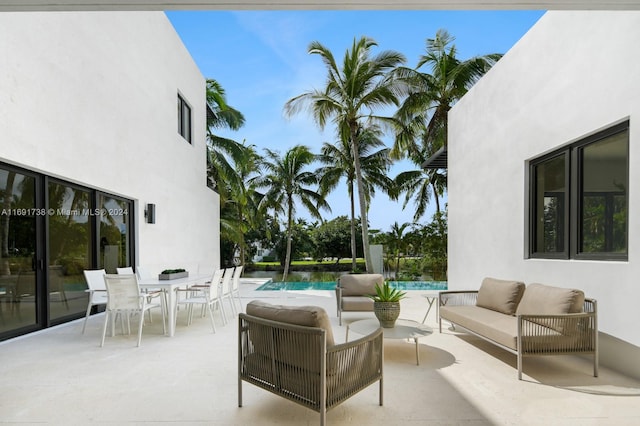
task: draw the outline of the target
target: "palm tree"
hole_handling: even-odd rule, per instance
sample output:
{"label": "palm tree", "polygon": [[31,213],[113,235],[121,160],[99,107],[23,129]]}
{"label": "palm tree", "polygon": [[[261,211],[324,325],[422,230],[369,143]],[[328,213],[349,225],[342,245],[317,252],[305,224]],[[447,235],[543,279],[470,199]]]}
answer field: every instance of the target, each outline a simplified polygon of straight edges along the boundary
{"label": "palm tree", "polygon": [[318,182],[317,173],[306,170],[317,158],[306,146],[296,145],[290,149],[281,157],[279,153],[269,149],[265,149],[266,157],[262,165],[266,173],[253,180],[257,188],[265,188],[266,192],[261,202],[263,206],[274,210],[276,214],[281,213],[286,214],[287,228],[287,244],[283,276],[283,281],[286,281],[291,260],[291,248],[292,234],[296,209],[296,201],[300,202],[310,213],[312,217],[322,220],[319,210],[322,208],[331,211],[330,207],[321,194],[309,188],[310,184],[315,186]]}
{"label": "palm tree", "polygon": [[207,157],[208,183],[220,196],[220,215],[221,237],[222,241],[227,241],[233,247],[229,252],[234,253],[237,247],[240,251],[240,262],[244,265],[246,246],[244,237],[249,228],[255,224],[254,220],[258,217],[256,209],[255,190],[249,183],[251,177],[258,169],[259,157],[254,148],[227,138],[220,137],[214,133],[216,129],[224,129],[237,130],[244,125],[245,120],[243,115],[227,103],[225,90],[220,83],[213,79],[207,79],[206,85],[207,117]]}
{"label": "palm tree", "polygon": [[399,276],[400,262],[400,254],[403,253],[406,255],[406,248],[408,244],[403,235],[406,228],[411,225],[408,223],[404,223],[400,226],[397,222],[393,222],[395,223],[391,226],[391,230],[388,234],[388,239],[387,241],[390,246],[390,249],[393,250],[396,262],[395,271],[395,277],[397,280]]}
{"label": "palm tree", "polygon": [[[208,109],[207,118],[207,156],[208,184],[220,194],[221,198],[228,198],[229,194],[225,193],[225,187],[223,183],[238,179],[234,172],[233,163],[238,163],[246,153],[244,153],[246,146],[231,139],[218,136],[213,132],[217,129],[224,129],[237,130],[243,126],[245,121],[244,116],[239,111],[228,105],[224,88],[215,80],[207,78],[206,87],[206,97]],[[235,182],[237,186],[240,182]]]}
{"label": "palm tree", "polygon": [[[436,206],[436,212],[441,213],[440,198],[446,189],[446,172],[443,173],[438,170],[419,167],[418,169],[401,172],[394,180],[398,193],[405,193],[405,196],[402,208],[406,208],[411,199],[415,200],[416,209],[413,218],[414,222],[418,222],[421,217],[425,214],[430,200],[433,196]],[[413,161],[419,166],[427,160],[428,156],[424,155],[429,151],[420,151],[412,155]]]}
{"label": "palm tree", "polygon": [[252,144],[241,151],[242,156],[236,158],[233,167],[235,178],[224,184],[225,189],[221,191],[229,196],[221,200],[220,213],[221,238],[234,243],[235,248],[240,251],[240,264],[245,265],[247,245],[244,238],[248,231],[255,228],[261,215],[258,205],[260,195],[257,192],[253,180],[259,170],[261,158]]}
{"label": "palm tree", "polygon": [[207,125],[208,129],[215,128],[227,128],[233,130],[237,130],[243,126],[245,122],[244,116],[239,111],[228,105],[226,98],[226,92],[219,82],[214,79],[206,79],[206,101],[211,111],[207,116]]}
{"label": "palm tree", "polygon": [[339,68],[330,50],[317,41],[312,42],[307,52],[319,55],[327,68],[327,83],[324,91],[316,90],[306,92],[291,99],[285,105],[285,113],[290,116],[298,112],[304,107],[308,107],[320,129],[324,128],[329,119],[334,123],[341,138],[350,142],[358,191],[362,228],[363,248],[367,272],[372,272],[372,264],[369,246],[368,223],[368,206],[364,181],[360,161],[360,138],[365,126],[364,120],[387,121],[384,117],[372,115],[376,108],[392,105],[398,105],[405,85],[392,77],[391,71],[406,61],[404,55],[394,51],[384,51],[373,57],[370,50],[378,44],[368,37],[362,37],[358,40],[354,39],[352,47],[345,52],[342,68]]}
{"label": "palm tree", "polygon": [[[421,56],[416,69],[400,68],[396,69],[396,76],[411,86],[411,90],[394,117],[399,124],[394,145],[391,154],[393,158],[407,157],[419,166],[426,160],[447,144],[448,112],[452,107],[503,55],[495,53],[482,56],[476,56],[464,61],[458,60],[454,39],[446,30],[439,29],[434,39],[426,39],[426,54]],[[431,195],[437,197],[442,195],[446,189],[446,177],[435,170],[424,171],[425,176],[421,176],[422,183],[405,184],[404,189],[413,191],[420,188],[420,193],[416,195],[418,207],[417,216],[421,216],[420,210],[426,208]],[[424,66],[430,67],[430,73],[423,73],[418,70]],[[425,189],[426,182],[432,187],[429,191]]]}
{"label": "palm tree", "polygon": [[[336,188],[342,178],[345,178],[347,186],[350,203],[352,270],[356,269],[356,235],[355,194],[354,187],[356,180],[354,163],[350,141],[346,138],[342,138],[334,144],[324,143],[321,149],[321,153],[318,158],[320,162],[327,165],[319,169],[321,194],[326,195]],[[367,206],[377,187],[393,197],[395,194],[393,181],[387,175],[391,162],[388,154],[389,150],[380,138],[382,134],[379,128],[377,126],[365,128],[360,136],[359,145],[360,162]],[[375,150],[383,146],[383,149]]]}

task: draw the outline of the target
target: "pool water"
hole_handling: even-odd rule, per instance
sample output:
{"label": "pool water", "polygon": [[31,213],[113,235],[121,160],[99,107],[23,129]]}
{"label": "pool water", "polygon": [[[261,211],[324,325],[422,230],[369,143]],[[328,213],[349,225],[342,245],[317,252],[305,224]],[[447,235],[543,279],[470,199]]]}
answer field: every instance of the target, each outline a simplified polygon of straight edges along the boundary
{"label": "pool water", "polygon": [[[260,291],[290,291],[313,290],[334,290],[336,283],[335,281],[323,282],[302,281],[300,282],[269,282],[262,285],[255,290]],[[390,286],[402,290],[447,290],[447,281],[389,281]]]}

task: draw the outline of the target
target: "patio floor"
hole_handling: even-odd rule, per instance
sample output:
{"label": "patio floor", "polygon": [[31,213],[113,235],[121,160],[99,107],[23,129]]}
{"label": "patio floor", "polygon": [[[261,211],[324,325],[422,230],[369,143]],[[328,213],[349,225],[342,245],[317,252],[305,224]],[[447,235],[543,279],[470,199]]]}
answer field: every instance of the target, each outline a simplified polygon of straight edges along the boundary
{"label": "patio floor", "polygon": [[[237,318],[225,326],[216,312],[217,333],[213,334],[208,318],[195,318],[192,326],[186,326],[185,311],[180,311],[175,338],[164,337],[157,312],[154,323],[145,325],[141,347],[136,349],[136,335],[107,337],[104,348],[99,347],[103,315],[92,316],[84,336],[80,333],[83,322],[77,321],[0,344],[0,424],[45,424],[78,425],[84,424],[265,425],[315,425],[319,423],[319,414],[245,383],[243,387],[244,407],[237,407]],[[529,358],[524,359],[524,381],[517,381],[514,356],[471,336],[446,330],[437,333],[435,314],[432,309],[426,323],[434,327],[434,334],[420,340],[420,366],[416,365],[413,342],[385,340],[384,406],[378,406],[378,387],[374,384],[328,413],[328,425],[640,425],[640,383],[601,366],[599,379],[592,377],[591,360],[568,356]],[[347,322],[372,317],[373,313],[345,313],[341,328],[335,315],[335,295],[329,291],[303,292],[256,292],[257,284],[242,284],[243,304],[257,297],[273,303],[324,306],[332,319],[336,341],[343,341]],[[428,305],[419,291],[411,291],[402,304],[401,317],[421,321]]]}

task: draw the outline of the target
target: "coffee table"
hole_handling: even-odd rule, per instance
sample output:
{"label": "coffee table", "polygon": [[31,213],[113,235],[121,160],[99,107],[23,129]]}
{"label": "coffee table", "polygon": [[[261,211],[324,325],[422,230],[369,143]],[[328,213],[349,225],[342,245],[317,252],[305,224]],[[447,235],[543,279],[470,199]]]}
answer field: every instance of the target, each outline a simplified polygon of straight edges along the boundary
{"label": "coffee table", "polygon": [[[417,366],[419,363],[418,338],[431,335],[433,331],[431,327],[412,320],[398,319],[393,328],[383,328],[383,337],[386,339],[413,339],[415,343],[416,357]],[[379,328],[381,323],[376,319],[358,320],[348,324],[347,323],[346,338],[347,342],[350,329],[351,330],[361,335],[366,335],[371,333]]]}

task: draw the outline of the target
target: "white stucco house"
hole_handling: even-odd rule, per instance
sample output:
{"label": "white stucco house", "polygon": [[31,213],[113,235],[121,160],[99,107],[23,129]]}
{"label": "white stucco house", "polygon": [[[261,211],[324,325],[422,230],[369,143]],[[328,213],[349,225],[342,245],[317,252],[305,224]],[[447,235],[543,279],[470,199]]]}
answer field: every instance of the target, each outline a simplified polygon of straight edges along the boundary
{"label": "white stucco house", "polygon": [[640,37],[640,12],[551,11],[547,13],[473,88],[450,112],[448,156],[449,199],[449,289],[478,288],[483,277],[488,276],[583,289],[586,296],[598,300],[601,363],[640,378],[640,331],[638,327],[640,291],[640,226],[637,213],[640,208],[640,119],[640,58],[637,54]]}
{"label": "white stucco house", "polygon": [[0,328],[0,337],[6,338],[80,317],[88,305],[83,290],[82,269],[103,268],[112,273],[117,266],[143,266],[152,273],[167,268],[184,268],[195,272],[219,268],[219,196],[206,185],[206,118],[205,79],[163,12],[66,12],[0,13],[0,200],[1,204],[0,303],[7,302]]}

